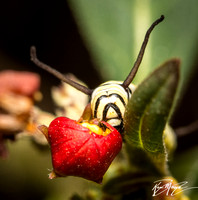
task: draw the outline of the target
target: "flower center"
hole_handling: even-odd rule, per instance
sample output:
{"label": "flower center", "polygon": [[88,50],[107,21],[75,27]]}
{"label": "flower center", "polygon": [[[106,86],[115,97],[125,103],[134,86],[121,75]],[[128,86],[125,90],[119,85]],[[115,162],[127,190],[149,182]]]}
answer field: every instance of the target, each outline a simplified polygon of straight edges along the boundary
{"label": "flower center", "polygon": [[109,128],[105,127],[105,129],[97,125],[88,123],[89,122],[84,122],[80,124],[82,125],[82,126],[87,128],[91,131],[89,133],[91,134],[93,132],[98,135],[107,136],[110,132],[111,134],[111,130]]}

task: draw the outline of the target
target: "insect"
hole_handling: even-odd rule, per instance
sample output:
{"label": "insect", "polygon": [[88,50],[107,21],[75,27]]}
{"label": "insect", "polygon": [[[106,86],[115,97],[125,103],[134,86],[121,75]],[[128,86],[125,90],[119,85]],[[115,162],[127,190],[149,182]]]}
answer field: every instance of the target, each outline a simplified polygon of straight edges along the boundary
{"label": "insect", "polygon": [[123,81],[109,81],[102,84],[97,87],[98,88],[92,89],[88,88],[64,76],[63,74],[51,67],[38,60],[36,53],[36,47],[32,46],[30,51],[31,59],[38,67],[42,68],[55,76],[64,82],[65,82],[82,92],[90,96],[91,102],[92,117],[97,118],[101,121],[102,120],[107,122],[119,130],[123,130],[123,123],[125,108],[131,96],[135,89],[135,86],[131,83],[135,76],[137,72],[143,58],[144,52],[148,42],[150,34],[156,25],[157,25],[164,20],[163,14],[160,18],[153,22],[153,23],[147,31],[143,42],[136,60],[129,74],[126,79],[122,82]]}

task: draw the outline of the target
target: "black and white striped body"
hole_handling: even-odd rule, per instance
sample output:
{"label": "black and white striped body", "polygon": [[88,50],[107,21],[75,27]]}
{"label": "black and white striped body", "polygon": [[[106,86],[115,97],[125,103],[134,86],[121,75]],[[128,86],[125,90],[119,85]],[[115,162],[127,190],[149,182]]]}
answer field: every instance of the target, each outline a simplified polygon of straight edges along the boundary
{"label": "black and white striped body", "polygon": [[[102,121],[102,120],[107,122],[118,129],[123,127],[123,122],[125,110],[125,106],[127,105],[130,98],[136,87],[132,84],[130,84],[133,80],[135,76],[142,61],[144,53],[146,47],[151,33],[155,26],[164,20],[163,14],[159,19],[155,20],[147,31],[145,37],[138,55],[136,60],[130,72],[124,81],[121,82],[117,81],[109,81],[102,84],[94,90],[88,88],[66,77],[58,71],[42,62],[38,60],[36,53],[36,49],[33,45],[30,50],[31,60],[38,66],[42,68],[73,87],[87,95],[91,95],[91,106],[92,118],[97,118]],[[90,111],[89,115],[84,118],[90,117]],[[86,109],[85,112],[86,114]]]}
{"label": "black and white striped body", "polygon": [[114,127],[118,129],[123,126],[123,121],[125,109],[126,104],[127,105],[128,101],[130,98],[136,87],[132,84],[130,84],[128,88],[124,89],[121,84],[124,82],[118,81],[109,81],[102,84],[94,90],[91,96],[91,104],[92,114],[94,118],[98,118],[100,120],[105,121]]}

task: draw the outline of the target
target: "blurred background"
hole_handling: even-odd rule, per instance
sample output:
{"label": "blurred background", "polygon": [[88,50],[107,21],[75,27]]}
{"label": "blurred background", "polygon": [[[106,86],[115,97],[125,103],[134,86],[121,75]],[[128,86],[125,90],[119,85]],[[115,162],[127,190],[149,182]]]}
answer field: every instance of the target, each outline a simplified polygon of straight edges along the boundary
{"label": "blurred background", "polygon": [[[147,29],[161,14],[165,14],[165,21],[158,25],[151,35],[142,64],[135,80],[136,84],[140,83],[149,73],[166,60],[175,57],[180,58],[182,63],[181,70],[181,80],[178,95],[178,103],[170,123],[175,128],[186,126],[198,119],[198,61],[197,57],[198,51],[198,13],[197,8],[198,4],[197,0],[183,0],[161,1],[147,0],[105,1],[77,0],[41,1],[9,0],[1,3],[0,10],[0,70],[10,69],[37,72],[41,77],[41,90],[44,99],[37,105],[47,112],[54,112],[51,96],[51,87],[60,83],[56,78],[31,63],[29,53],[30,45],[36,45],[38,57],[44,62],[52,66],[63,73],[72,73],[87,84],[90,88],[94,88],[105,80],[124,80],[135,60]],[[49,180],[47,176],[51,167],[49,150],[42,151],[37,148],[28,139],[23,139],[16,142],[7,142],[10,153],[9,159],[0,160],[0,198],[5,199],[67,199],[73,192],[83,194],[92,183],[78,178],[69,177],[65,179]],[[178,137],[178,147],[170,163],[170,168],[174,176],[180,181],[187,180],[191,186],[198,186],[198,131],[196,130],[185,136]],[[198,189],[190,191],[192,199],[198,199]]]}

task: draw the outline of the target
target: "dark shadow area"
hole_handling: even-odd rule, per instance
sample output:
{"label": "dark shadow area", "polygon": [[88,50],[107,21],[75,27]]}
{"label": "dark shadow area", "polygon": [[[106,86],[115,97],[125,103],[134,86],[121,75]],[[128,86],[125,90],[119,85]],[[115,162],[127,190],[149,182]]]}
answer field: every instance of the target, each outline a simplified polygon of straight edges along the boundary
{"label": "dark shadow area", "polygon": [[1,3],[0,12],[0,25],[1,29],[0,34],[0,54],[8,56],[16,65],[8,66],[9,60],[0,63],[0,70],[6,69],[27,70],[39,73],[41,76],[41,90],[44,95],[42,109],[52,111],[52,104],[50,92],[51,86],[59,84],[60,81],[51,75],[31,63],[29,53],[30,46],[34,44],[37,48],[37,52],[39,59],[55,68],[63,73],[72,73],[77,77],[86,83],[89,87],[93,88],[97,86],[101,81],[100,77],[94,67],[88,52],[81,38],[68,6],[66,0],[56,1],[43,1],[33,0],[28,1],[22,0],[16,1],[13,0],[9,1],[5,1]]}

